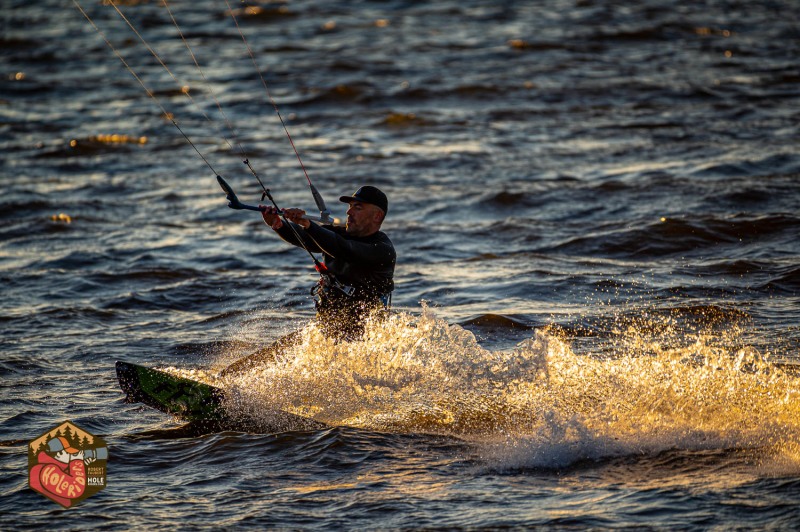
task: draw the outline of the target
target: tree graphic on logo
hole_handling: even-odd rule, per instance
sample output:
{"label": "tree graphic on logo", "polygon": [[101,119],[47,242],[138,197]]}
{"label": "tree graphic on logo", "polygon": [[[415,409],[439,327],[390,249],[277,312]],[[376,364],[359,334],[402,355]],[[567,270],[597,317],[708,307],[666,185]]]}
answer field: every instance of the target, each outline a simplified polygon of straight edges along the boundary
{"label": "tree graphic on logo", "polygon": [[31,442],[28,447],[29,477],[29,487],[67,509],[100,491],[106,486],[108,451],[104,440],[81,429],[68,420],[57,427],[46,432]]}

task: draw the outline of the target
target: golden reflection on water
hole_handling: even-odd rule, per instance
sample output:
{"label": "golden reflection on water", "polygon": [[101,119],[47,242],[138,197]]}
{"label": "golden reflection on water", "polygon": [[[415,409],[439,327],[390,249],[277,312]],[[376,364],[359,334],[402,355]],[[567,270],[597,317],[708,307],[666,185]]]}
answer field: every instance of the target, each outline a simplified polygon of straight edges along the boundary
{"label": "golden reflection on water", "polygon": [[282,489],[302,494],[308,494],[327,491],[333,491],[347,489],[354,489],[358,487],[359,483],[324,483],[326,484],[302,485],[296,485],[288,486]]}

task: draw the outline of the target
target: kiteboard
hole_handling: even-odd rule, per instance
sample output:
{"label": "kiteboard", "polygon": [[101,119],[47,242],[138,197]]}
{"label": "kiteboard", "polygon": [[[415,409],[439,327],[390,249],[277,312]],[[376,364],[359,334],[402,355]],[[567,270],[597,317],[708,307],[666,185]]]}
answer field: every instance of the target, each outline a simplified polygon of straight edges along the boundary
{"label": "kiteboard", "polygon": [[282,432],[296,430],[318,430],[326,427],[323,423],[284,411],[266,408],[261,410],[256,414],[230,413],[226,407],[226,392],[221,388],[159,370],[123,361],[116,361],[116,372],[121,389],[125,392],[130,402],[138,402],[196,425],[204,427],[208,430],[234,430],[248,432]]}

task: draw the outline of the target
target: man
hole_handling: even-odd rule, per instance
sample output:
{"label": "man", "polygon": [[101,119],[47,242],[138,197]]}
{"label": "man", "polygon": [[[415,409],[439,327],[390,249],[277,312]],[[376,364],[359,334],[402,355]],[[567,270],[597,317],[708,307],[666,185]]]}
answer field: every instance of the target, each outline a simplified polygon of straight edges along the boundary
{"label": "man", "polygon": [[[320,280],[312,290],[315,299],[318,325],[326,335],[342,340],[354,340],[363,333],[364,320],[374,312],[388,307],[394,286],[393,277],[396,260],[396,252],[390,239],[380,229],[388,210],[387,196],[376,187],[366,185],[361,187],[351,196],[340,196],[340,201],[349,205],[345,227],[319,225],[304,218],[305,210],[293,208],[283,210],[282,217],[274,207],[261,206],[264,221],[286,242],[305,249],[311,253],[323,253]],[[298,337],[294,334],[281,339],[261,352],[236,362],[225,370],[223,374],[244,370],[273,356],[278,351],[295,342]]]}

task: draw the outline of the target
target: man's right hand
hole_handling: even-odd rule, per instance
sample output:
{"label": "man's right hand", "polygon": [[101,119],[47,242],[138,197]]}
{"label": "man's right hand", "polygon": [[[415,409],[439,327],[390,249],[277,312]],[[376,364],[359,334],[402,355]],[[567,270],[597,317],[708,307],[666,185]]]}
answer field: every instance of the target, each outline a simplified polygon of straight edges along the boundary
{"label": "man's right hand", "polygon": [[269,206],[259,205],[262,213],[262,217],[267,225],[269,225],[273,230],[277,230],[281,228],[283,224],[283,222],[279,214],[277,209],[273,206]]}

